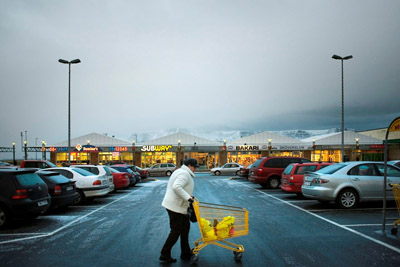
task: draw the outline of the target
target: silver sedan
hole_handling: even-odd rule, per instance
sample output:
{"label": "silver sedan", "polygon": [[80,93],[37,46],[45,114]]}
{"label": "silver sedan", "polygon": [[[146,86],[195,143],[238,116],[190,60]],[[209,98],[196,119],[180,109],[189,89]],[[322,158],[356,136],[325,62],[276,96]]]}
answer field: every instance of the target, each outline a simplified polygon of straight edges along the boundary
{"label": "silver sedan", "polygon": [[[302,192],[305,197],[315,199],[321,202],[327,202],[334,201],[342,208],[354,208],[360,201],[382,200],[384,195],[383,185],[384,179],[384,164],[381,162],[349,162],[333,164],[316,172],[304,175],[304,182],[302,186]],[[391,165],[387,165],[387,181],[386,190],[391,190],[390,184],[400,184],[400,169]],[[393,192],[387,192],[387,199],[394,199]]]}
{"label": "silver sedan", "polygon": [[219,175],[227,175],[231,174],[235,175],[239,175],[240,170],[243,166],[237,163],[227,163],[223,165],[224,166],[214,168],[210,170],[210,173],[218,176]]}

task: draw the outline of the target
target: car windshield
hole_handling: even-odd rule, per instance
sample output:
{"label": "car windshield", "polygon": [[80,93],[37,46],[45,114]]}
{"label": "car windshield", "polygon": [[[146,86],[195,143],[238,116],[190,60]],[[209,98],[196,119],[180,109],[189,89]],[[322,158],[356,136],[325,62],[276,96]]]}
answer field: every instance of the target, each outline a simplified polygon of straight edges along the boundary
{"label": "car windshield", "polygon": [[317,171],[317,173],[326,174],[332,174],[346,166],[348,165],[344,164],[336,163],[338,164],[334,164],[326,167]]}
{"label": "car windshield", "polygon": [[283,173],[283,174],[288,175],[290,174],[294,166],[295,165],[288,165],[285,169]]}
{"label": "car windshield", "polygon": [[43,180],[35,173],[25,173],[21,174],[17,174],[16,177],[18,181],[21,186],[31,186],[37,184],[45,184]]}
{"label": "car windshield", "polygon": [[53,168],[58,167],[56,165],[51,162],[47,161],[46,162],[47,164]]}
{"label": "car windshield", "polygon": [[82,175],[83,176],[93,176],[94,174],[88,171],[78,168],[73,168],[71,169],[78,173]]}
{"label": "car windshield", "polygon": [[263,159],[259,159],[252,164],[252,168],[257,168],[259,166]]}
{"label": "car windshield", "polygon": [[64,183],[69,183],[70,181],[69,179],[58,173],[51,173],[43,175],[46,176],[47,179],[57,184]]}
{"label": "car windshield", "polygon": [[109,167],[110,171],[114,173],[119,173],[120,171],[116,169]]}

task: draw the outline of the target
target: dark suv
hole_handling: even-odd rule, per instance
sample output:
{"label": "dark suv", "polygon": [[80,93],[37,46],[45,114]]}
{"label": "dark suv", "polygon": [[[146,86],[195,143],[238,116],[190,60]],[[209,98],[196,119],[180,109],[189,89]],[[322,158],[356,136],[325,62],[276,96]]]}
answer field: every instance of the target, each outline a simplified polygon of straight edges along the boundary
{"label": "dark suv", "polygon": [[34,218],[47,210],[50,206],[51,200],[46,183],[35,173],[37,169],[0,169],[0,228],[4,227],[9,223],[12,218],[28,218],[26,217]]}
{"label": "dark suv", "polygon": [[282,173],[287,166],[292,163],[301,163],[312,162],[306,158],[294,157],[265,157],[259,159],[252,164],[249,175],[249,181],[251,181],[262,186],[262,187],[275,189],[279,188],[281,181],[281,177]]}

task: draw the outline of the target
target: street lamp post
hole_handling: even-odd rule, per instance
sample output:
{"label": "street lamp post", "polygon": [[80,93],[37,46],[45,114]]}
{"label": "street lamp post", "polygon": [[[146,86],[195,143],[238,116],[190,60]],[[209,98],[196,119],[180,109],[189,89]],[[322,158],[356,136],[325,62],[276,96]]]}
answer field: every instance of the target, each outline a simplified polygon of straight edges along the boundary
{"label": "street lamp post", "polygon": [[68,93],[68,163],[69,167],[71,165],[70,152],[71,146],[70,141],[71,143],[71,136],[70,138],[71,132],[71,116],[70,112],[71,108],[70,101],[71,103],[71,86],[70,88],[71,82],[71,64],[77,64],[81,62],[80,59],[75,59],[71,61],[69,61],[62,59],[57,60],[61,63],[66,64],[68,64],[69,68],[69,74]]}
{"label": "street lamp post", "polygon": [[346,161],[344,159],[344,84],[343,65],[343,61],[346,60],[353,58],[352,55],[346,56],[347,57],[342,57],[337,55],[333,55],[332,58],[336,60],[341,60],[342,84],[342,90],[341,95],[342,101],[342,105],[341,124],[342,137],[341,144],[341,157],[342,162]]}

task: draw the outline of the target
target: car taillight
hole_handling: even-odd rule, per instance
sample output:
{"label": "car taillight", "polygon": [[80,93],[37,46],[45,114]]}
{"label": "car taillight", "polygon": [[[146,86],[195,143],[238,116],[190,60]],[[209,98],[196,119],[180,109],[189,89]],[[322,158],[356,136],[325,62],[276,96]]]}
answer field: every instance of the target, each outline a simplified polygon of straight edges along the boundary
{"label": "car taillight", "polygon": [[54,195],[61,195],[62,191],[61,186],[60,185],[56,185],[54,191]]}
{"label": "car taillight", "polygon": [[261,174],[262,173],[262,169],[258,169],[257,172],[257,174]]}
{"label": "car taillight", "polygon": [[321,184],[328,183],[329,181],[328,179],[318,178],[313,178],[312,183],[315,184]]}
{"label": "car taillight", "polygon": [[93,185],[100,185],[103,183],[99,180],[97,180],[93,182]]}
{"label": "car taillight", "polygon": [[12,198],[13,199],[24,199],[28,198],[28,194],[27,189],[18,189],[17,188],[16,193]]}

